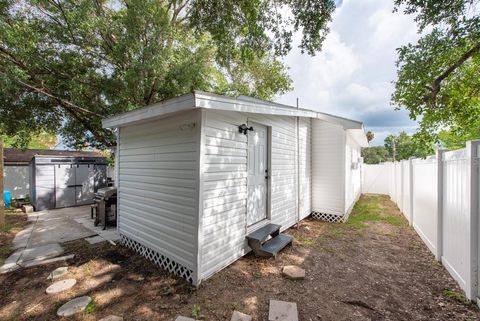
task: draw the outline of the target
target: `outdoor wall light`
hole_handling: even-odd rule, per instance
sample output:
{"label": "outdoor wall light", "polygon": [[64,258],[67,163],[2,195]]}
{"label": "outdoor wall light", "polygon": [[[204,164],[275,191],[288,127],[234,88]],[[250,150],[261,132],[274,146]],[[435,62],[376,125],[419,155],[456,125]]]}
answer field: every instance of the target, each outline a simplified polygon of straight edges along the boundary
{"label": "outdoor wall light", "polygon": [[239,131],[239,133],[244,133],[242,134],[247,135],[248,130],[249,131],[253,131],[254,130],[252,126],[249,127],[245,124],[243,124],[238,127]]}

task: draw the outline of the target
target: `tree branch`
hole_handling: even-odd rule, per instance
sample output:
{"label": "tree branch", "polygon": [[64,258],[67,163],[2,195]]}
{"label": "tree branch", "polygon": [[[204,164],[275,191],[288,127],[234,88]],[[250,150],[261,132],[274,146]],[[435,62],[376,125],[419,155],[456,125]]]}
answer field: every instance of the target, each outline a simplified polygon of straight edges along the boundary
{"label": "tree branch", "polygon": [[[103,135],[91,125],[91,118],[85,115],[86,114],[96,116],[101,118],[105,117],[85,109],[78,106],[66,100],[56,96],[50,93],[44,89],[38,88],[18,79],[13,79],[18,83],[32,91],[39,93],[48,97],[56,101],[64,110],[81,123],[84,128],[91,132],[97,141],[100,142],[106,146],[109,147],[113,146],[111,142],[104,137],[111,132],[105,129]],[[4,71],[0,70],[0,73],[8,77],[8,76]],[[78,112],[82,112],[85,114],[83,116]]]}
{"label": "tree branch", "polygon": [[462,65],[470,58],[478,52],[480,52],[480,42],[466,52],[456,61],[434,80],[431,86],[426,86],[431,92],[429,99],[430,99],[432,103],[435,103],[438,94],[441,88],[441,83],[457,69]]}
{"label": "tree branch", "polygon": [[56,3],[58,2],[51,0],[53,1],[48,1],[51,3],[60,10],[61,13],[66,25],[68,31],[73,42],[76,43],[76,40],[73,32],[68,19],[64,10],[60,2]]}
{"label": "tree branch", "polygon": [[182,10],[183,10],[188,3],[188,1],[183,1],[178,4],[178,8],[175,3],[175,5],[173,9],[173,12],[171,22],[175,24],[175,23],[179,22],[177,19]]}

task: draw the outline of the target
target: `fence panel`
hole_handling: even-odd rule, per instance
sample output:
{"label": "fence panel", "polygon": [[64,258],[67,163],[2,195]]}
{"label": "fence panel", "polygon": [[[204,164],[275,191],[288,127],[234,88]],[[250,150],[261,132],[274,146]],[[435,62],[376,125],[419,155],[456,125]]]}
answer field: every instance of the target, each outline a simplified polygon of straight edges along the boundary
{"label": "fence panel", "polygon": [[467,298],[474,299],[480,295],[480,282],[479,278],[480,270],[480,239],[479,235],[480,190],[479,186],[480,178],[479,162],[480,148],[480,141],[468,142],[466,148],[449,152],[439,151],[437,155],[422,159],[414,159],[406,161],[365,166],[363,192],[368,193],[375,193],[388,194],[412,225],[429,249],[444,266],[465,292]]}
{"label": "fence panel", "polygon": [[412,160],[413,172],[413,226],[432,253],[438,256],[438,237],[437,232],[438,224],[437,209],[438,199],[437,186],[438,182],[437,167],[437,161],[435,155],[425,159],[416,159]]}
{"label": "fence panel", "polygon": [[402,161],[402,211],[405,217],[406,217],[410,224],[412,224],[411,217],[411,205],[410,184],[411,186],[410,177],[410,166],[411,164],[409,160],[405,160],[407,161]]}
{"label": "fence panel", "polygon": [[390,173],[390,164],[385,163],[383,164],[377,164],[373,165],[369,164],[362,164],[363,174],[362,192],[367,193],[384,194],[389,195],[389,185],[390,181],[389,177]]}
{"label": "fence panel", "polygon": [[404,208],[403,203],[403,169],[402,162],[396,162],[396,201],[399,208],[402,213]]}
{"label": "fence panel", "polygon": [[470,281],[470,252],[471,236],[469,232],[471,224],[469,188],[470,186],[470,170],[469,172],[470,161],[468,156],[467,149],[461,149],[444,153],[442,158],[443,168],[443,202],[442,213],[442,262],[447,269],[460,285],[465,292],[468,292],[468,285]]}

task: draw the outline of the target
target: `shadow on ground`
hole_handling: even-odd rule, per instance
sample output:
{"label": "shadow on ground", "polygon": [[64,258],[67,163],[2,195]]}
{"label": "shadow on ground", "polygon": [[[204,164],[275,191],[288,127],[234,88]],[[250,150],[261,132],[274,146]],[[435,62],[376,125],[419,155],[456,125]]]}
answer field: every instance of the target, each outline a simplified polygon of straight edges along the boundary
{"label": "shadow on ground", "polygon": [[[297,302],[301,320],[478,320],[480,315],[476,308],[451,295],[446,295],[445,288],[454,293],[460,292],[454,281],[430,253],[387,197],[367,195],[361,198],[347,224],[321,222],[308,219],[303,221],[298,228],[292,228],[287,232],[295,236],[294,246],[286,249],[275,259],[258,259],[249,254],[203,283],[199,289],[195,289],[182,280],[164,273],[156,266],[123,247],[105,242],[91,246],[83,240],[65,243],[66,254],[72,253],[76,255],[65,278],[75,277],[79,283],[70,290],[57,295],[46,295],[45,290],[51,282],[47,280],[48,274],[60,264],[31,268],[0,276],[0,320],[53,320],[58,307],[68,300],[81,295],[90,295],[95,303],[87,313],[79,314],[68,320],[97,320],[109,314],[121,315],[126,320],[174,320],[177,315],[191,316],[193,309],[207,320],[229,320],[234,309],[253,315],[254,320],[267,320],[269,299]],[[296,264],[306,269],[307,279],[298,281],[286,280],[281,274],[281,267],[289,264]]]}

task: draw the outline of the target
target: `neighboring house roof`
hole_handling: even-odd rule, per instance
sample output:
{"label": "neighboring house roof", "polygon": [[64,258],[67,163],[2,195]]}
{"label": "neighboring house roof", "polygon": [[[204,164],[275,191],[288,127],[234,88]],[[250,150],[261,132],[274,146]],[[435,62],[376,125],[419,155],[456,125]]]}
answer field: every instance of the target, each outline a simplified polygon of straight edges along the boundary
{"label": "neighboring house roof", "polygon": [[13,148],[4,148],[4,161],[5,165],[28,165],[34,156],[40,156],[67,157],[104,157],[100,152],[86,151],[79,151],[59,150],[37,149],[27,149],[25,150]]}
{"label": "neighboring house roof", "polygon": [[246,96],[241,96],[235,98],[199,91],[191,93],[167,100],[142,108],[104,119],[102,123],[104,128],[114,128],[137,123],[152,119],[156,119],[165,117],[174,113],[191,109],[200,108],[261,114],[266,114],[283,116],[304,117],[319,119],[340,125],[346,130],[351,130],[359,144],[363,147],[368,145],[363,124],[362,122],[312,110],[290,106],[262,100]]}

